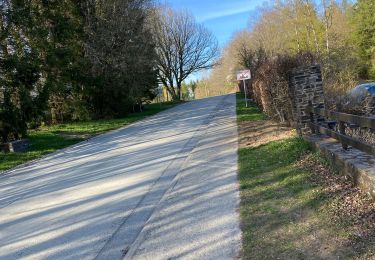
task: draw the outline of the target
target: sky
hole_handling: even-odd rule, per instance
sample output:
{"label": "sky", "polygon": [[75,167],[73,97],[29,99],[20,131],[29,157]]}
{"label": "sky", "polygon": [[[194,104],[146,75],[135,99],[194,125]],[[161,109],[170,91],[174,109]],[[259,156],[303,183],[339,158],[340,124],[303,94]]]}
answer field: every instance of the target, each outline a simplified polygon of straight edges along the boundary
{"label": "sky", "polygon": [[[262,6],[265,0],[159,0],[160,3],[168,5],[177,10],[188,10],[193,14],[197,21],[204,24],[206,28],[213,32],[217,39],[220,47],[224,47],[231,39],[235,33],[247,28],[250,28],[251,24],[254,23],[258,16],[259,7]],[[209,70],[207,71],[202,71],[189,76],[187,81],[196,80],[208,74]]]}
{"label": "sky", "polygon": [[[168,5],[177,10],[189,10],[195,17],[198,22],[202,23],[211,31],[212,31],[218,40],[220,47],[224,47],[231,39],[235,33],[244,29],[250,29],[252,24],[255,24],[260,15],[260,7],[264,6],[269,7],[275,0],[159,0],[160,3]],[[202,73],[197,73],[188,78],[188,80],[195,80],[200,78],[208,72],[200,72]],[[349,2],[353,2],[356,0],[349,0]]]}
{"label": "sky", "polygon": [[191,11],[197,20],[199,22],[203,23],[208,29],[214,33],[218,40],[221,47],[223,47],[231,38],[234,33],[249,27],[252,19],[256,19],[257,15],[257,7],[261,6],[264,0],[165,0],[165,2],[175,9],[179,10],[183,9]]}

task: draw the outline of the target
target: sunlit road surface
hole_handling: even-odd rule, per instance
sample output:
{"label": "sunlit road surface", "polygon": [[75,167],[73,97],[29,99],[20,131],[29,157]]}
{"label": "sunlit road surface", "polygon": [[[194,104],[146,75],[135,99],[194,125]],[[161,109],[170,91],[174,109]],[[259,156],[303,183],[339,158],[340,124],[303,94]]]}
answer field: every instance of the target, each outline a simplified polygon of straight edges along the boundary
{"label": "sunlit road surface", "polygon": [[239,256],[241,241],[238,212],[239,196],[237,178],[237,132],[235,108],[235,95],[225,95],[186,103],[139,122],[60,151],[41,160],[0,175],[0,259],[199,259],[233,259]]}

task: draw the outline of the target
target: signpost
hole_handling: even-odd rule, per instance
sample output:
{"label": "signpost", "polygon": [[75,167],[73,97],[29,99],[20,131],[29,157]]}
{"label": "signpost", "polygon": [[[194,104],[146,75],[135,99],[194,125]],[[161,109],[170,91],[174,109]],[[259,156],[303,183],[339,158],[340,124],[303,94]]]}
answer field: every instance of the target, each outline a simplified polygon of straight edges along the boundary
{"label": "signpost", "polygon": [[247,93],[246,80],[251,79],[251,74],[250,70],[242,70],[237,72],[237,80],[242,81],[243,81],[244,86],[244,90],[245,96],[246,107],[248,107]]}

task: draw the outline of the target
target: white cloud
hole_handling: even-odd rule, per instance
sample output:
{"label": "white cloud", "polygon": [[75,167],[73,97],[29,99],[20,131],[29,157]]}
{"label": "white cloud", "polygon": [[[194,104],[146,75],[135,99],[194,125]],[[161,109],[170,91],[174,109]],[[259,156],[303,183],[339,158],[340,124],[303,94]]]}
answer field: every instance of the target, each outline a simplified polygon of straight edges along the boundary
{"label": "white cloud", "polygon": [[265,1],[259,0],[226,0],[224,1],[216,1],[217,5],[214,5],[215,8],[207,12],[204,12],[204,14],[199,14],[197,15],[197,19],[201,22],[202,22],[232,15],[239,14],[253,10],[260,4]]}

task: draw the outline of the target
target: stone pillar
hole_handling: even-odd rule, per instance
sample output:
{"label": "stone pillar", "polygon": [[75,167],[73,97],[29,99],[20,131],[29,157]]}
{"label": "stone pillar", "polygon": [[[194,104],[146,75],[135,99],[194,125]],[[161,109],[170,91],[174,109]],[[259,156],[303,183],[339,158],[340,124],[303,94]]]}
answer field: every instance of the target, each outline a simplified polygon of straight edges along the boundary
{"label": "stone pillar", "polygon": [[290,73],[289,82],[290,91],[292,96],[293,110],[294,117],[297,125],[296,124],[297,131],[299,135],[307,134],[311,133],[308,123],[310,119],[309,113],[307,112],[307,108],[310,102],[311,102],[313,106],[324,106],[324,97],[322,77],[320,67],[319,65],[312,65],[314,66],[301,67],[293,69]]}

